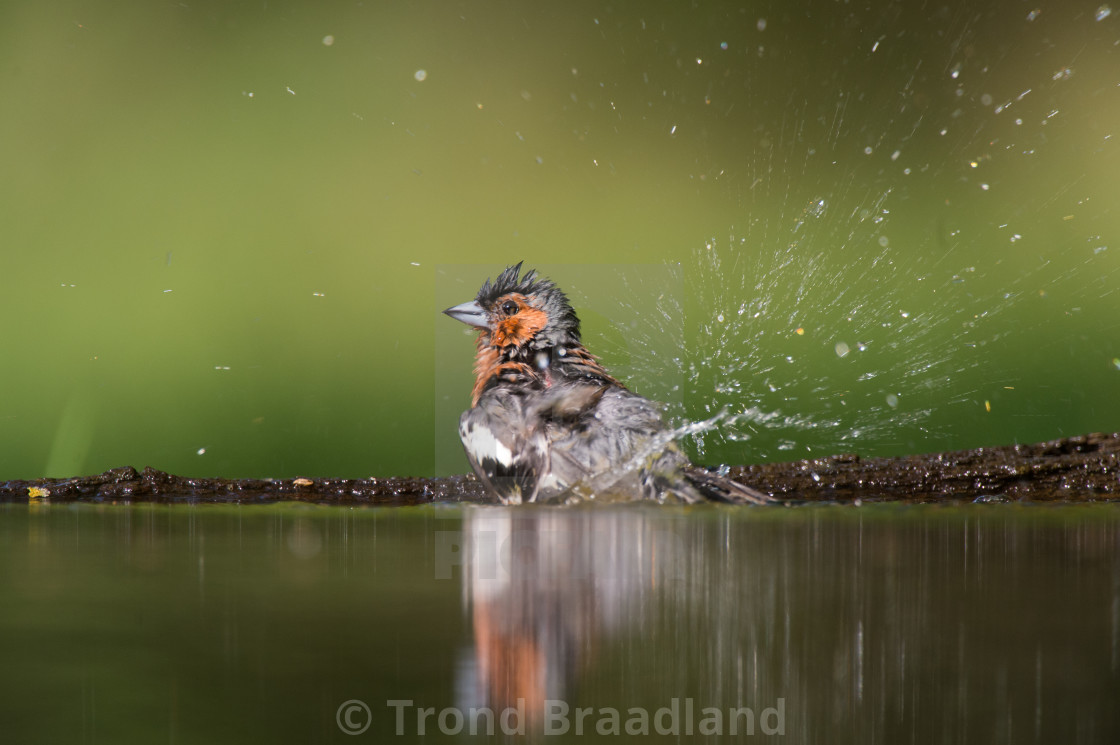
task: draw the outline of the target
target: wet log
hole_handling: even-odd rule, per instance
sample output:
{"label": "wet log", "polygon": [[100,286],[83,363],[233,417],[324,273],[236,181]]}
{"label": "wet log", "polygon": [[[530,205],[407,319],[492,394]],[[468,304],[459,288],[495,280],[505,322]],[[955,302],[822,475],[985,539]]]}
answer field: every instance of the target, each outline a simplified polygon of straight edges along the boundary
{"label": "wet log", "polygon": [[[725,471],[731,478],[768,493],[781,503],[890,501],[1075,502],[1120,500],[1120,433],[1085,435],[1036,444],[981,448],[936,454],[867,459],[850,454],[793,462],[731,467]],[[339,505],[410,505],[436,503],[494,503],[472,475],[438,479],[418,478],[325,479],[233,479],[180,477],[147,467],[141,471],[125,466],[91,476],[62,479],[14,480],[0,483],[0,502],[30,503],[51,502],[131,503],[135,502],[260,504],[291,501]]]}
{"label": "wet log", "polygon": [[790,463],[731,467],[727,475],[781,499],[821,500],[845,502],[857,500],[960,501],[997,502],[1001,501],[1076,502],[1120,500],[1120,433],[1096,433],[1035,444],[978,448],[944,453],[868,459],[841,455]]}

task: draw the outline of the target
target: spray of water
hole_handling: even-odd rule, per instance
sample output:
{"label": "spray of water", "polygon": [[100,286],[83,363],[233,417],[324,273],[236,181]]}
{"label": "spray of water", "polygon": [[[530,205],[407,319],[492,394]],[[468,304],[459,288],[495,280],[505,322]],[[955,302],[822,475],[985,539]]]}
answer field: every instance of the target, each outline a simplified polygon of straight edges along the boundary
{"label": "spray of water", "polygon": [[[970,286],[975,268],[930,266],[900,258],[886,237],[888,192],[853,211],[833,216],[827,198],[812,199],[787,227],[779,247],[767,249],[776,236],[748,234],[709,240],[695,251],[690,264],[671,267],[681,291],[658,293],[654,312],[636,310],[650,289],[645,282],[630,283],[623,275],[623,304],[636,308],[625,335],[633,356],[647,362],[628,371],[632,388],[663,401],[674,432],[703,460],[713,455],[734,462],[915,446],[914,442],[946,426],[936,414],[956,406],[977,406],[979,394],[969,377],[985,360],[983,349],[1001,335],[986,322],[1011,306],[1017,296],[1009,291],[995,298]],[[842,267],[825,249],[859,246],[862,257]]]}

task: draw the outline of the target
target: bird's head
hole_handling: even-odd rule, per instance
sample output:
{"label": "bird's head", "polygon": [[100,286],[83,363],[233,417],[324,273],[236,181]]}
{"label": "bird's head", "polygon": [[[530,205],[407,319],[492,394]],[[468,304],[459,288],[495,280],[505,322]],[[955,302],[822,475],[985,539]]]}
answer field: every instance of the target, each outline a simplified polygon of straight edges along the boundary
{"label": "bird's head", "polygon": [[505,352],[548,349],[552,347],[575,346],[580,344],[580,331],[579,320],[564,293],[552,281],[539,277],[533,269],[520,276],[522,262],[503,270],[493,282],[486,280],[474,300],[442,311],[453,318],[481,330],[480,345]]}

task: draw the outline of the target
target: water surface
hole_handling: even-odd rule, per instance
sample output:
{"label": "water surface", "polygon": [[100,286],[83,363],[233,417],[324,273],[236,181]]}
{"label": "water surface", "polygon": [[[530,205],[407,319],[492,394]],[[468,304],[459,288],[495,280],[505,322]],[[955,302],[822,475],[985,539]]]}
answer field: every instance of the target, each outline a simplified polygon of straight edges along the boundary
{"label": "water surface", "polygon": [[[1114,742],[1120,731],[1120,512],[1113,506],[878,506],[753,509],[618,507],[341,509],[298,506],[252,507],[0,505],[0,713],[11,742],[452,742],[458,711],[468,732],[471,708],[495,711],[495,739],[501,739],[500,714],[547,741],[592,740],[617,709],[623,740],[630,710],[647,713],[649,736],[668,741],[730,741],[730,710],[738,710],[737,731],[794,742]],[[720,712],[723,738],[700,736],[705,708]],[[339,710],[352,700],[370,707],[370,727],[354,738],[341,729],[365,723],[363,709]],[[577,708],[589,708],[582,738],[575,736]],[[562,728],[566,706],[567,735],[543,736],[546,727]],[[416,711],[432,708],[421,737]]]}

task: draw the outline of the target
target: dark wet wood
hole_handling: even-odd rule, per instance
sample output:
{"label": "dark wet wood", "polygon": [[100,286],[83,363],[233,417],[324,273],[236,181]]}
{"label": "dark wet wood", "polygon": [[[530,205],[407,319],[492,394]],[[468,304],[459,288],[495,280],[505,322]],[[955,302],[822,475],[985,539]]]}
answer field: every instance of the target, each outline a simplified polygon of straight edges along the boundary
{"label": "dark wet wood", "polygon": [[[773,495],[778,501],[993,501],[1079,502],[1120,500],[1120,433],[1087,435],[1031,445],[984,448],[929,455],[867,459],[856,456],[837,456],[794,462],[731,467],[729,477]],[[473,476],[457,476],[441,479],[411,478],[358,479],[254,479],[182,478],[148,467],[139,472],[130,466],[92,476],[63,479],[16,480],[0,483],[0,502],[61,502],[126,503],[131,502],[256,504],[292,501],[342,505],[411,505],[437,502],[493,503]]]}
{"label": "dark wet wood", "polygon": [[835,456],[792,463],[732,467],[727,475],[781,499],[847,501],[879,500],[938,501],[942,500],[1068,502],[1120,500],[1120,433],[1106,434],[1096,433],[1035,444],[971,449],[946,453],[888,458],[864,459],[857,456]]}
{"label": "dark wet wood", "polygon": [[233,479],[180,477],[146,466],[140,473],[134,467],[121,467],[92,476],[63,479],[0,482],[0,502],[22,502],[46,499],[51,501],[184,503],[195,502],[252,504],[291,501],[346,505],[412,505],[439,502],[466,502],[483,503],[489,501],[474,476],[457,476],[441,479],[413,478],[351,479]]}

